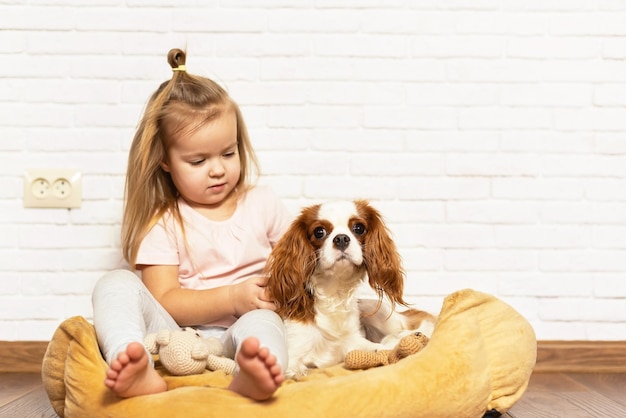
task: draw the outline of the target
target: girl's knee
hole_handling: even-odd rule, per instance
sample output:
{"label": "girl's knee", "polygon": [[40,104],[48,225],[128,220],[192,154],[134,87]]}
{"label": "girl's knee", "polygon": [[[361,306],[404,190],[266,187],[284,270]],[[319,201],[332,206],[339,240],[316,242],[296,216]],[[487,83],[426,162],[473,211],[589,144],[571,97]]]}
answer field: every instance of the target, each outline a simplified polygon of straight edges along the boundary
{"label": "girl's knee", "polygon": [[265,309],[256,309],[258,310],[253,310],[246,313],[239,318],[238,322],[243,320],[244,322],[251,321],[256,322],[260,321],[272,323],[277,324],[283,325],[283,322],[280,316],[275,312],[271,310]]}
{"label": "girl's knee", "polygon": [[107,273],[96,282],[93,293],[95,294],[102,293],[107,293],[115,289],[124,290],[131,288],[137,289],[136,288],[142,285],[141,280],[133,273],[131,271],[119,269],[120,270],[114,270]]}

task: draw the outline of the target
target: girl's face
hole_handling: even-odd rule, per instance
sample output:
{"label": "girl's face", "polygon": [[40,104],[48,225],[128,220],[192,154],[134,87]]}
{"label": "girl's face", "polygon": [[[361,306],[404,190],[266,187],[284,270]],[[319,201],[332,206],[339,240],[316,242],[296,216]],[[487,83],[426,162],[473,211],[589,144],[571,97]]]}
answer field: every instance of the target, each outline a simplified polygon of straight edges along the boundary
{"label": "girl's face", "polygon": [[223,215],[228,216],[236,206],[236,197],[235,190],[240,178],[241,168],[237,140],[237,124],[235,112],[227,110],[215,119],[188,133],[183,133],[179,137],[175,137],[166,153],[166,159],[161,165],[164,170],[169,173],[181,197],[191,206],[200,211],[220,209],[229,212]]}

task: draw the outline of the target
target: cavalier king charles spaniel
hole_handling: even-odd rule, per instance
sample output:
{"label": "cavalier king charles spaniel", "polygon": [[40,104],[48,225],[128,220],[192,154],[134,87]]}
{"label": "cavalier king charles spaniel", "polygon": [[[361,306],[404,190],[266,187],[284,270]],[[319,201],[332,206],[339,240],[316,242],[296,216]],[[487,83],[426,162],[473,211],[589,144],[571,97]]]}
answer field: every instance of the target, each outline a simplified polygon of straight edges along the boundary
{"label": "cavalier king charles spaniel", "polygon": [[[394,347],[404,335],[418,331],[430,336],[436,319],[430,314],[412,309],[399,313],[394,310],[395,304],[407,306],[403,298],[404,275],[399,254],[380,213],[364,200],[325,203],[305,208],[273,249],[266,268],[268,276],[267,288],[277,307],[277,312],[284,320],[286,329],[289,364],[285,373],[287,377],[299,377],[305,375],[309,367],[325,367],[344,362],[345,354],[352,350],[374,350]],[[366,279],[379,298],[360,298],[358,294],[362,284]]]}

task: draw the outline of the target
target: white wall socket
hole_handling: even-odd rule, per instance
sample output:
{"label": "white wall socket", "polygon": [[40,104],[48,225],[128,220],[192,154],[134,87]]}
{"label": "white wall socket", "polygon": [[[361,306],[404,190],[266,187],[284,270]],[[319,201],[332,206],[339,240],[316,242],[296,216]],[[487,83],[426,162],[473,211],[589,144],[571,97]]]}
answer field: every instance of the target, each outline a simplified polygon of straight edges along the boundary
{"label": "white wall socket", "polygon": [[81,206],[82,200],[82,175],[80,171],[69,169],[31,169],[25,172],[24,182],[23,203],[25,208],[77,208]]}

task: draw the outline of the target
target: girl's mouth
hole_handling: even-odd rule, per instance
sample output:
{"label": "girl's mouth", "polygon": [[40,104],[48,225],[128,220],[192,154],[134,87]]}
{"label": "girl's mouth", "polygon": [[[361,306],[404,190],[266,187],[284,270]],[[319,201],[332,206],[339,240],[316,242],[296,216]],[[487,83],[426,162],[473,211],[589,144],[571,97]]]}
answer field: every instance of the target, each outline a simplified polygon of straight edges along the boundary
{"label": "girl's mouth", "polygon": [[211,191],[217,192],[221,191],[225,188],[226,184],[222,183],[224,184],[219,184],[211,186],[210,185],[208,189]]}

